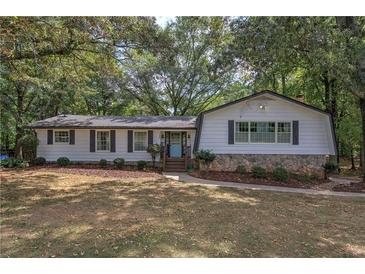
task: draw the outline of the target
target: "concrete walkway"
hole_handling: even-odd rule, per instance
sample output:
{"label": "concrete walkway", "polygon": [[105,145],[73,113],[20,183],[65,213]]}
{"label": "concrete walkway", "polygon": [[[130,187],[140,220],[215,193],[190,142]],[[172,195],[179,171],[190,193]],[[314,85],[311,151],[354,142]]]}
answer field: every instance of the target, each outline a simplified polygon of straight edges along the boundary
{"label": "concrete walkway", "polygon": [[306,189],[285,187],[264,185],[238,183],[221,181],[207,180],[194,177],[191,176],[186,173],[174,172],[166,172],[162,174],[167,178],[187,183],[202,185],[213,187],[230,187],[240,189],[260,190],[280,192],[294,193],[298,193],[312,195],[325,195],[330,196],[353,197],[360,197],[365,198],[365,194],[360,193],[340,192],[336,192],[328,190],[322,190]]}

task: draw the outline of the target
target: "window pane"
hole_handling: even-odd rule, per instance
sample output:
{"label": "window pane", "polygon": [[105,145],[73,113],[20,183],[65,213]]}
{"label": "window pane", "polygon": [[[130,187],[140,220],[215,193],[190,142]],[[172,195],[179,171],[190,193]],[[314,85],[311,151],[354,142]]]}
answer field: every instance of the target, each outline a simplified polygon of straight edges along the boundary
{"label": "window pane", "polygon": [[55,142],[58,143],[68,143],[69,141],[69,132],[67,131],[55,131]]}
{"label": "window pane", "polygon": [[291,129],[291,123],[289,122],[278,122],[278,126],[277,141],[279,143],[290,143]]}
{"label": "window pane", "polygon": [[235,133],[235,142],[248,142],[248,135],[249,129],[248,122],[236,122]]}
{"label": "window pane", "polygon": [[275,122],[251,122],[251,126],[250,128],[251,132],[250,141],[253,143],[275,143]]}
{"label": "window pane", "polygon": [[145,151],[147,148],[147,133],[145,132],[135,132],[134,135],[134,150],[137,151]]}
{"label": "window pane", "polygon": [[109,131],[98,131],[97,134],[97,150],[102,151],[106,151],[110,150],[109,145]]}

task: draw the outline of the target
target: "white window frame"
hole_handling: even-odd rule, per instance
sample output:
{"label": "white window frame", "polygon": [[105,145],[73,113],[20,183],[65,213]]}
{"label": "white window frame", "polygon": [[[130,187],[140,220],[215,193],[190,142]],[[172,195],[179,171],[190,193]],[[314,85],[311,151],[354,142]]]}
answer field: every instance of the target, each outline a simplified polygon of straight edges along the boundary
{"label": "white window frame", "polygon": [[[63,145],[71,143],[70,142],[70,131],[68,130],[54,130],[53,133],[54,144],[59,144]],[[67,132],[68,134],[68,141],[66,142],[57,142],[56,139],[56,132]]]}
{"label": "white window frame", "polygon": [[[148,145],[148,131],[146,130],[134,130],[133,133],[133,152],[146,152]],[[136,139],[135,137],[135,133],[140,133],[142,132],[146,133],[146,139],[145,141],[146,149],[142,150],[135,150],[135,143]]]}
{"label": "white window frame", "polygon": [[[110,130],[96,130],[95,139],[95,150],[98,152],[110,152],[110,146],[111,146],[110,142],[111,138],[110,140]],[[98,147],[98,142],[97,135],[98,137],[98,132],[107,132],[109,133],[108,136],[108,148],[105,150],[99,150]]]}
{"label": "white window frame", "polygon": [[[281,121],[276,121],[270,120],[272,121],[251,120],[253,121],[245,120],[234,120],[234,144],[257,144],[262,145],[269,144],[286,145],[290,145],[292,144],[292,140],[293,128],[292,121],[285,121],[279,120]],[[251,142],[251,122],[260,122],[275,123],[275,142],[266,143],[260,142]],[[277,141],[278,127],[278,123],[290,123],[290,142],[286,143],[278,143]],[[238,122],[248,122],[248,142],[237,142],[236,139],[236,123]]]}
{"label": "white window frame", "polygon": [[[285,145],[290,144],[290,145],[292,144],[292,140],[293,128],[292,121],[277,121],[276,124],[276,132],[275,136],[276,135],[275,139],[277,144],[283,144]],[[290,125],[290,131],[289,142],[287,143],[279,143],[277,138],[278,130],[278,123],[289,123]]]}
{"label": "white window frame", "polygon": [[[240,121],[234,121],[234,143],[237,144],[235,143],[240,144],[246,144],[250,143],[250,121],[244,121],[238,120]],[[236,124],[241,122],[247,122],[248,124],[248,142],[236,142]]]}

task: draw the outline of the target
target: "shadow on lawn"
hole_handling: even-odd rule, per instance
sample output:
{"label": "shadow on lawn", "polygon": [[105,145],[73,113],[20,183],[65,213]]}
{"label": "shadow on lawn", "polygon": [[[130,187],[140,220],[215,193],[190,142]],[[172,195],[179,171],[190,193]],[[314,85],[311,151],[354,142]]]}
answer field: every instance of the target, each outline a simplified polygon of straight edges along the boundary
{"label": "shadow on lawn", "polygon": [[219,188],[215,189],[189,185],[164,180],[139,182],[126,182],[115,180],[89,178],[87,182],[81,181],[71,183],[66,187],[59,185],[62,180],[72,180],[73,176],[31,174],[19,180],[9,180],[1,184],[2,222],[1,238],[4,244],[1,250],[1,257],[178,257],[266,257],[361,256],[365,255],[364,236],[360,234],[364,227],[360,219],[351,224],[353,210],[365,206],[361,201],[347,207],[346,200],[322,199],[292,194],[287,195],[267,192],[259,192]]}

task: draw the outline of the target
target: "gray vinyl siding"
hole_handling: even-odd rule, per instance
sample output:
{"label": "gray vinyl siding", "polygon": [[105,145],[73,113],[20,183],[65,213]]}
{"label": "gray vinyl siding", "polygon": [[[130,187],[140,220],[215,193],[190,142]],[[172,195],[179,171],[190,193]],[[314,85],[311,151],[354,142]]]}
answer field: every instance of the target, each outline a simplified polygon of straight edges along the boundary
{"label": "gray vinyl siding", "polygon": [[[204,116],[199,149],[209,149],[218,154],[292,154],[315,155],[331,155],[335,154],[334,143],[332,139],[329,116],[283,100],[278,98],[267,96],[265,101],[268,106],[267,111],[258,111],[259,99],[252,100],[235,104],[219,110],[205,114]],[[228,120],[241,121],[276,121],[274,122],[286,121],[291,122],[295,120],[299,121],[299,145],[287,144],[256,144],[252,143],[238,144],[228,144]]]}
{"label": "gray vinyl siding", "polygon": [[[112,162],[115,158],[120,157],[132,162],[140,160],[151,161],[151,156],[146,152],[132,152],[128,153],[128,144],[127,129],[115,129],[115,152],[105,151],[107,152],[94,151],[96,152],[90,152],[90,129],[75,129],[75,145],[65,144],[57,144],[47,145],[47,129],[36,129],[37,135],[39,142],[37,149],[37,156],[45,157],[47,161],[55,161],[60,157],[64,156],[69,158],[72,161],[98,161],[101,159],[105,159]],[[161,130],[153,130],[153,139],[154,143],[160,143],[160,134]],[[191,134],[191,145],[192,147],[195,135],[194,130],[187,130],[187,132]],[[62,130],[61,128],[56,130]]]}

